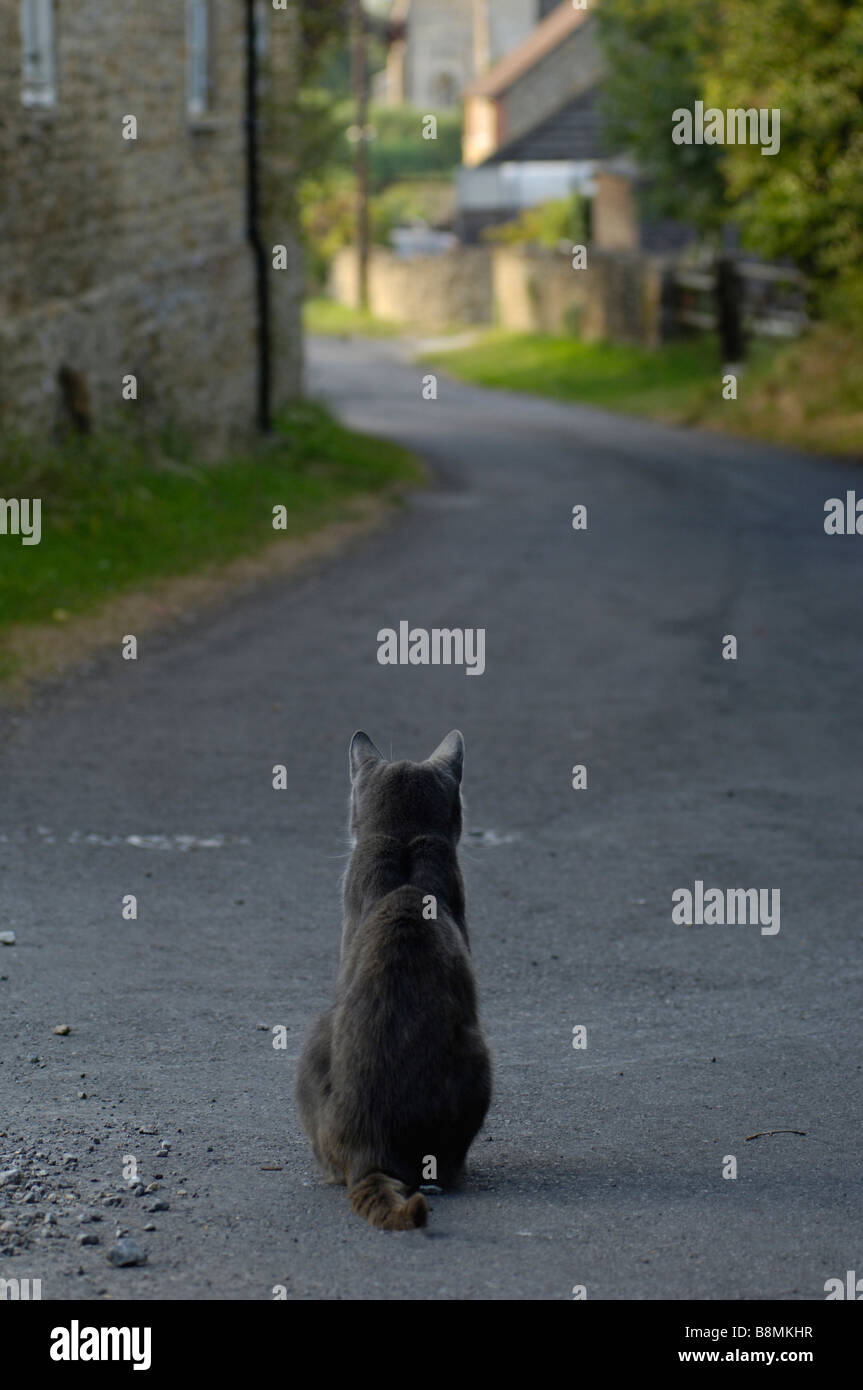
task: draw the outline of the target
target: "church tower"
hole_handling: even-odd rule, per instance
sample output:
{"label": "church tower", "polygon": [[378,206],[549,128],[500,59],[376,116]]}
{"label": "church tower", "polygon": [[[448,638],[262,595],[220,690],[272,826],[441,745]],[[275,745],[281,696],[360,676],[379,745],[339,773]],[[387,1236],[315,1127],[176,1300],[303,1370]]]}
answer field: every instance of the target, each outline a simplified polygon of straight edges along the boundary
{"label": "church tower", "polygon": [[556,6],[548,0],[395,0],[390,18],[406,25],[406,39],[392,45],[383,82],[378,83],[378,92],[387,105],[409,104],[428,111],[458,105],[465,87],[524,40],[548,10]]}

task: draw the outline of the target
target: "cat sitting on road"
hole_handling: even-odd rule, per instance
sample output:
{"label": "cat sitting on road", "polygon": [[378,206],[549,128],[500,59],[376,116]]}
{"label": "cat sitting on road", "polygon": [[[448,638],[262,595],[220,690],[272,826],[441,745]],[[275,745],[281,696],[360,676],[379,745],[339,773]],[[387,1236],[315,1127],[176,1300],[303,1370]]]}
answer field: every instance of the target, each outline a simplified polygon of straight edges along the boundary
{"label": "cat sitting on road", "polygon": [[332,1008],[317,1020],[300,1060],[296,1104],[318,1161],[330,1181],[347,1184],[352,1209],[376,1227],[399,1231],[426,1225],[428,1204],[417,1189],[424,1181],[453,1186],[462,1176],[466,1154],[485,1117],[491,1094],[491,1062],[480,1025],[465,915],[464,887],[456,852],[462,829],[461,783],[464,752],[463,735],[453,730],[426,762],[387,761],[364,732],[355,733],[350,746],[352,857],[344,880],[344,917],[339,974]]}

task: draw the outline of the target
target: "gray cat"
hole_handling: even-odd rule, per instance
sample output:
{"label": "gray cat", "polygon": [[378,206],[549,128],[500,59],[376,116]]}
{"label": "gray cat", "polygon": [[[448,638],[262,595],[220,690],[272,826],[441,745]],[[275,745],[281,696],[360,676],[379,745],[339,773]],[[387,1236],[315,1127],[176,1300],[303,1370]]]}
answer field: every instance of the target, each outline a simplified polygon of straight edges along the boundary
{"label": "gray cat", "polygon": [[347,1184],[351,1207],[376,1227],[403,1230],[426,1225],[427,1201],[416,1189],[425,1179],[448,1187],[460,1181],[468,1148],[484,1120],[491,1096],[491,1058],[480,1027],[465,915],[464,887],[456,852],[462,829],[461,783],[464,749],[462,734],[453,730],[425,763],[388,762],[364,733],[355,733],[350,745],[352,857],[344,880],[344,917],[339,974],[332,1008],[317,1020],[301,1057],[296,1093],[300,1117],[327,1179]]}

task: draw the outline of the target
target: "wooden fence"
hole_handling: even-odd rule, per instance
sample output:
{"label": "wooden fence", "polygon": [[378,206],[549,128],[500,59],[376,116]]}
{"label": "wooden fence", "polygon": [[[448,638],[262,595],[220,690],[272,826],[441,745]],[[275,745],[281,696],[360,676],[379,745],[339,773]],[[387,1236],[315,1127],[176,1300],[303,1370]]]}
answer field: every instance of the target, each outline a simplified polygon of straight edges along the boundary
{"label": "wooden fence", "polygon": [[[746,335],[774,338],[793,338],[802,333],[809,323],[806,308],[806,279],[797,269],[733,258],[730,263],[733,269],[731,277],[743,331]],[[668,328],[672,334],[687,329],[715,332],[720,328],[720,316],[718,300],[719,261],[692,267],[675,266],[668,275]]]}

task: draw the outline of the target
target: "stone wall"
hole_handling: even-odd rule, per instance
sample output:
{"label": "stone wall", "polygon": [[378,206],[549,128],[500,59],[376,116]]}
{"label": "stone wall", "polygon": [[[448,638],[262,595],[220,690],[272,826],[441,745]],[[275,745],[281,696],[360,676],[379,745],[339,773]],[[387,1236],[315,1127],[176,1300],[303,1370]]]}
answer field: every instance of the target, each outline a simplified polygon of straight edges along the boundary
{"label": "stone wall", "polygon": [[[481,324],[490,322],[492,315],[491,251],[485,248],[458,248],[442,255],[401,258],[380,247],[371,253],[368,278],[370,309],[374,315],[423,332],[442,330],[457,324]],[[334,257],[330,280],[330,295],[341,303],[354,307],[358,304],[356,251],[348,246]]]}
{"label": "stone wall", "polygon": [[[372,253],[369,269],[370,312],[421,332],[433,332],[451,326],[495,323],[511,331],[555,335],[572,334],[588,341],[609,340],[655,346],[661,341],[664,264],[658,259],[636,253],[604,251],[589,246],[586,269],[574,269],[570,255],[511,247],[478,248],[461,246],[444,255],[401,259],[379,248]],[[356,253],[347,247],[334,260],[328,291],[335,300],[353,307],[357,305]]]}
{"label": "stone wall", "polygon": [[595,193],[591,205],[591,224],[593,241],[601,250],[620,251],[636,251],[640,249],[641,235],[641,218],[634,180],[629,176],[602,169],[594,174]]}
{"label": "stone wall", "polygon": [[603,251],[592,246],[587,249],[587,267],[574,270],[569,255],[504,247],[495,248],[493,260],[493,294],[497,323],[508,330],[552,334],[572,334],[590,342],[607,340],[655,346],[660,342],[663,269],[657,260],[637,254]]}
{"label": "stone wall", "polygon": [[[210,0],[213,29],[213,102],[207,114],[191,119],[187,109],[186,5],[175,0],[149,0],[146,5],[113,4],[105,0],[55,0],[58,92],[52,107],[25,106],[21,100],[21,47],[18,3],[0,6],[0,419],[5,429],[35,433],[55,426],[64,411],[57,375],[64,366],[82,374],[89,392],[94,428],[133,413],[137,424],[159,426],[172,422],[205,435],[207,444],[248,431],[254,422],[256,362],[253,265],[245,231],[244,69],[244,6],[232,0]],[[284,401],[298,392],[301,368],[300,299],[302,284],[300,257],[290,225],[272,206],[265,220],[266,241],[289,246],[289,271],[273,271],[274,398]],[[260,6],[269,23],[270,84],[293,87],[296,14]],[[283,137],[272,120],[264,131],[263,168]],[[123,403],[120,383],[128,372],[138,377],[138,401]],[[122,139],[123,117],[137,118],[137,140]]]}

